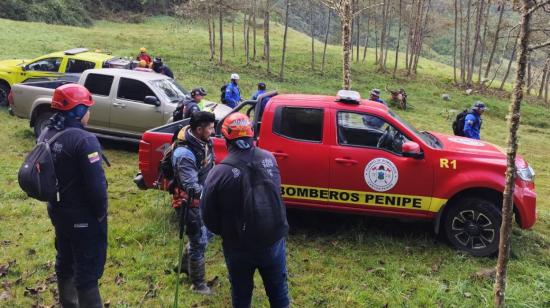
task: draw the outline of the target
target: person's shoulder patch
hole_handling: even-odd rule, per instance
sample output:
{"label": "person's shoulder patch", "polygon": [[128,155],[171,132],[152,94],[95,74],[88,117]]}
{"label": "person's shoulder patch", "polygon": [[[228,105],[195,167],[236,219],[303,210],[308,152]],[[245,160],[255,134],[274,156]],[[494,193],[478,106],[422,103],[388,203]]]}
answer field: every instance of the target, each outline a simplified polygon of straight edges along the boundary
{"label": "person's shoulder patch", "polygon": [[88,159],[90,163],[94,163],[100,161],[100,156],[98,152],[95,152],[88,154]]}

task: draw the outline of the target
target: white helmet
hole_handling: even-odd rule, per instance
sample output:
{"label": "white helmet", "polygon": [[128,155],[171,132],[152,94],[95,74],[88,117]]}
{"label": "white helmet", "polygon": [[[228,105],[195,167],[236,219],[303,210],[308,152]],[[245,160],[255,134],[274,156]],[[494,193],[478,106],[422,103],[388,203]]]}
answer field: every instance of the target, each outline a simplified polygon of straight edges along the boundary
{"label": "white helmet", "polygon": [[240,78],[238,74],[234,73],[232,74],[231,75],[231,80],[239,80]]}

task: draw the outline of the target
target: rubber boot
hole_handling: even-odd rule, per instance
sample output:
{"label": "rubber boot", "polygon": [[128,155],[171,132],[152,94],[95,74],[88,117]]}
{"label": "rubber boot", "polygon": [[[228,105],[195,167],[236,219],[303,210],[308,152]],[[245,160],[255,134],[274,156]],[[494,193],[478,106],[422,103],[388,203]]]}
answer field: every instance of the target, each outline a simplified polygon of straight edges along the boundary
{"label": "rubber boot", "polygon": [[103,305],[98,286],[94,286],[94,287],[84,290],[78,290],[78,299],[80,306],[80,308],[103,308]]}
{"label": "rubber boot", "polygon": [[206,283],[205,278],[205,261],[203,258],[202,260],[196,261],[190,260],[189,265],[189,275],[193,284],[192,289],[195,292],[204,295],[211,295],[212,291],[211,290]]}
{"label": "rubber boot", "polygon": [[62,308],[79,308],[78,296],[76,288],[72,279],[59,279],[57,283],[58,287],[59,297],[59,301]]}

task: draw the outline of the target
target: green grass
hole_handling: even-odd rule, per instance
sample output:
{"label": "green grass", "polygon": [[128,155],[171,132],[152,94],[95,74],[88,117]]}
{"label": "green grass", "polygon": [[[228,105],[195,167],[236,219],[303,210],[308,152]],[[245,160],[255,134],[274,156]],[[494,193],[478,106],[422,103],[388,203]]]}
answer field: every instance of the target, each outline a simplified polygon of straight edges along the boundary
{"label": "green grass", "polygon": [[[495,259],[473,257],[454,250],[433,236],[430,223],[407,223],[394,220],[311,212],[289,211],[291,230],[288,242],[289,287],[295,307],[418,306],[472,307],[492,306],[492,281],[475,278],[472,273],[495,265]],[[88,29],[0,20],[0,41],[7,42],[0,51],[0,59],[38,56],[48,52],[82,46],[112,50],[115,55],[132,56],[142,46],[148,47],[152,54],[163,56],[185,87],[204,86],[214,101],[218,98],[219,88],[234,70],[242,76],[241,88],[247,97],[253,93],[255,83],[265,80],[270,88],[286,92],[334,94],[340,87],[340,48],[329,46],[327,72],[323,75],[310,69],[309,41],[306,36],[290,30],[285,82],[278,81],[276,75],[265,75],[265,63],[257,61],[246,67],[242,50],[242,32],[236,32],[236,56],[231,51],[231,32],[225,32],[225,64],[221,67],[208,61],[207,33],[202,26],[176,22],[168,18],[154,18],[141,25],[100,22]],[[113,167],[106,169],[109,185],[110,203],[108,259],[101,285],[102,296],[114,307],[158,307],[172,305],[175,277],[170,271],[176,260],[177,250],[176,224],[167,195],[156,191],[139,191],[131,181],[138,168],[135,147],[103,142]],[[26,197],[17,185],[17,170],[24,156],[33,145],[33,136],[27,121],[10,117],[4,108],[0,113],[0,266],[16,259],[6,276],[0,277],[0,307],[28,307],[34,303],[53,305],[55,284],[47,284],[47,291],[26,297],[24,289],[42,285],[54,272],[52,265],[55,258],[53,242],[54,233],[44,205]],[[550,168],[546,160],[550,149],[550,134],[547,127],[548,110],[539,105],[523,105],[520,147],[519,152],[533,165],[537,173],[538,220],[533,230],[527,231],[515,228],[513,234],[513,256],[509,268],[509,285],[506,295],[510,307],[541,307],[550,305],[550,199]],[[366,96],[370,87],[406,87],[410,102],[417,108],[400,114],[422,129],[452,133],[445,113],[450,109],[462,109],[477,99],[485,101],[491,109],[485,116],[482,138],[501,146],[505,145],[506,131],[505,117],[509,100],[480,95],[468,96],[451,85],[452,68],[421,58],[418,77],[404,77],[402,70],[396,80],[376,72],[373,62],[374,51],[369,50],[367,62],[352,65],[353,88]],[[207,278],[219,277],[214,297],[200,297],[188,291],[189,281],[185,280],[180,295],[181,307],[226,307],[230,305],[229,284],[219,241],[217,237],[207,251]],[[273,72],[279,71],[282,28],[273,27]],[[267,307],[267,300],[260,280],[257,276],[253,307]],[[442,93],[449,93],[453,99],[446,103],[439,98]],[[115,276],[123,275],[123,283],[115,284]],[[261,56],[261,38],[257,49]]]}

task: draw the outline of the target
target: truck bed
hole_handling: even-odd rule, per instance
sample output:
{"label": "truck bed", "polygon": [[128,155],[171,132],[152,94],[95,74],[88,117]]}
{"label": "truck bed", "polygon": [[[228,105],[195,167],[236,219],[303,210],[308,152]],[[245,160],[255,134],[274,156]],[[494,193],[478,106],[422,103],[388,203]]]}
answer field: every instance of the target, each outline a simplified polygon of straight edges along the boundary
{"label": "truck bed", "polygon": [[14,114],[19,117],[28,119],[31,117],[32,105],[41,99],[45,101],[50,101],[54,91],[57,87],[74,82],[66,80],[56,80],[52,81],[43,81],[23,83],[14,85],[12,89],[13,101],[14,102],[12,108]]}

